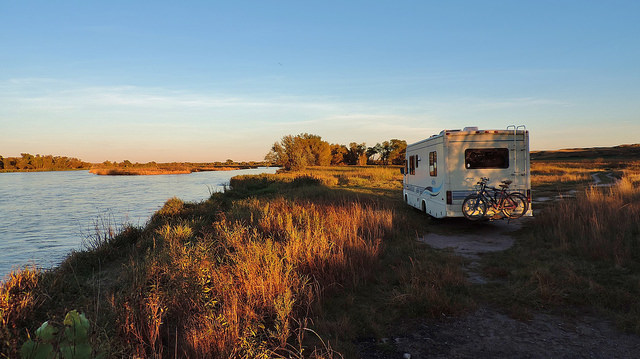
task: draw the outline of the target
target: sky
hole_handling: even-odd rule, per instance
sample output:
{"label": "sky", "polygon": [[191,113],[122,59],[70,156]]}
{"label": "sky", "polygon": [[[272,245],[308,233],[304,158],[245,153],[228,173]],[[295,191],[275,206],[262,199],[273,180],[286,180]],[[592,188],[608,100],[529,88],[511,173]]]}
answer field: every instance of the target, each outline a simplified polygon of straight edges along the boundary
{"label": "sky", "polygon": [[365,142],[368,146],[394,138],[415,142],[446,129],[476,126],[482,129],[503,129],[512,124],[527,126],[532,151],[640,143],[640,1],[511,1],[381,1],[287,1],[271,0],[249,1],[54,1],[0,0],[0,155],[17,157],[20,153],[64,155],[92,162],[129,160],[135,162],[262,160],[274,142],[289,134],[312,133],[331,143]]}

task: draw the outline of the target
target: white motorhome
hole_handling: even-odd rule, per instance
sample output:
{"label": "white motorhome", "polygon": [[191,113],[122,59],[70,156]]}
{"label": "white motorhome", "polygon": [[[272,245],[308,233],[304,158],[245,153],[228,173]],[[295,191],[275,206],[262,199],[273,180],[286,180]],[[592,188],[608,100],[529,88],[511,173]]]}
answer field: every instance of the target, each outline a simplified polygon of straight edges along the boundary
{"label": "white motorhome", "polygon": [[[453,217],[464,217],[462,210],[462,203],[466,196],[476,191],[476,183],[483,177],[489,178],[488,186],[496,187],[504,180],[512,180],[509,191],[517,191],[526,195],[530,205],[531,198],[529,147],[529,134],[525,127],[512,125],[505,130],[480,130],[476,127],[466,127],[462,130],[445,130],[424,140],[407,146],[403,185],[403,196],[406,203],[436,218]],[[531,205],[525,215],[532,216]]]}

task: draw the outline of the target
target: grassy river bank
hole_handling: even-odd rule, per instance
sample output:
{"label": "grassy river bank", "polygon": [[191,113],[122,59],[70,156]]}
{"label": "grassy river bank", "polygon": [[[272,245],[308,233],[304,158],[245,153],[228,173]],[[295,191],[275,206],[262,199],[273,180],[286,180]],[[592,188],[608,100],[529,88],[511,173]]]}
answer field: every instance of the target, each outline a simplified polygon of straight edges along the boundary
{"label": "grassy river bank", "polygon": [[86,251],[74,253],[56,269],[44,273],[28,269],[11,275],[0,291],[1,327],[3,354],[13,358],[26,338],[27,329],[32,334],[44,320],[61,323],[68,310],[76,309],[94,323],[93,348],[108,352],[109,356],[174,357],[176,348],[180,357],[207,357],[297,355],[333,356],[335,347],[347,353],[354,350],[349,343],[358,336],[383,332],[386,324],[402,315],[433,315],[437,313],[458,313],[468,306],[467,285],[456,259],[440,255],[413,240],[417,230],[424,230],[424,217],[404,207],[400,201],[401,177],[397,168],[344,168],[315,169],[304,173],[239,177],[232,179],[230,191],[213,195],[209,200],[199,203],[184,203],[178,199],[171,199],[155,214],[144,228],[106,229],[92,238]]}
{"label": "grassy river bank", "polygon": [[[583,190],[590,177],[573,175],[575,168],[598,172],[611,166],[569,166],[534,165],[534,182],[547,193],[577,190],[577,198],[551,202],[521,232],[513,248],[483,258],[484,274],[499,281],[474,286],[466,280],[461,258],[416,241],[416,235],[439,229],[439,223],[401,203],[401,176],[397,168],[357,167],[320,167],[300,172],[232,178],[231,189],[197,204],[170,198],[144,228],[106,228],[89,239],[86,250],[73,253],[56,269],[44,272],[28,268],[10,275],[0,290],[0,351],[4,357],[17,357],[23,342],[45,321],[61,326],[66,313],[74,309],[85,314],[91,325],[90,341],[94,354],[100,352],[110,357],[358,357],[358,342],[372,338],[381,351],[393,351],[393,345],[382,340],[402,322],[463,315],[482,305],[498,306],[514,316],[524,318],[533,311],[548,310],[566,312],[585,307],[618,321],[620,328],[640,334],[640,306],[635,299],[640,293],[637,220],[619,221],[621,214],[639,215],[640,195],[637,166],[616,167],[616,174],[626,179],[611,187]],[[544,181],[552,176],[559,185],[555,187]],[[600,220],[596,231],[591,224],[594,217]]]}

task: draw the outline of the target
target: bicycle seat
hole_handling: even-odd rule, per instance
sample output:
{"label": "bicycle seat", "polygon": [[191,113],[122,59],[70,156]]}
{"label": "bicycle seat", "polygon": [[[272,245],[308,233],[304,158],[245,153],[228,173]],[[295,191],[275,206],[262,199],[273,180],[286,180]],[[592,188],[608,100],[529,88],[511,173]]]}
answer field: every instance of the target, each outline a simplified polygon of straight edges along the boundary
{"label": "bicycle seat", "polygon": [[508,188],[510,186],[507,184],[501,184],[498,186],[504,189]]}
{"label": "bicycle seat", "polygon": [[510,180],[503,180],[502,183],[504,183],[505,185],[509,185],[513,182]]}

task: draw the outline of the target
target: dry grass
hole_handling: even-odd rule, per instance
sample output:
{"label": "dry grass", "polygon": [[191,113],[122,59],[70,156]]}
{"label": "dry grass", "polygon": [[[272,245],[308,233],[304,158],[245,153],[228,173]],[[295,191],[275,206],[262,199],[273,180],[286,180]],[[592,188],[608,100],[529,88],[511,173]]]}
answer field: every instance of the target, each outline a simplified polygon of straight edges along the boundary
{"label": "dry grass", "polygon": [[[235,203],[229,213],[213,224],[201,238],[197,238],[191,225],[187,223],[161,226],[157,231],[155,252],[138,268],[132,268],[130,273],[138,273],[131,279],[132,287],[125,292],[134,294],[114,299],[114,308],[129,308],[121,313],[119,327],[126,329],[120,336],[130,339],[132,347],[147,349],[136,353],[141,356],[167,352],[176,340],[183,352],[178,354],[190,357],[227,357],[237,355],[265,355],[285,349],[299,314],[311,305],[320,288],[333,283],[357,284],[378,255],[381,240],[391,228],[391,211],[381,208],[363,208],[362,204],[324,205],[280,199],[269,201],[247,199]],[[171,329],[168,336],[162,325],[176,330],[184,336],[175,338]]]}
{"label": "dry grass", "polygon": [[492,300],[499,302],[512,309],[516,316],[522,317],[531,308],[559,309],[564,314],[585,306],[607,314],[616,319],[620,327],[631,332],[640,333],[640,303],[637,299],[640,295],[640,180],[640,165],[636,162],[624,164],[614,163],[585,170],[614,170],[623,174],[622,179],[609,187],[589,187],[577,192],[576,198],[566,198],[550,204],[536,216],[535,220],[512,249],[488,257],[486,271],[506,280],[505,284],[490,287],[486,294]]}
{"label": "dry grass", "polygon": [[26,266],[23,270],[12,272],[0,286],[0,347],[5,347],[7,351],[0,351],[0,355],[4,354],[10,357],[17,357],[19,345],[18,339],[21,338],[21,333],[34,317],[34,312],[44,299],[40,294],[38,290],[38,283],[40,276],[40,272],[34,268]]}
{"label": "dry grass", "polygon": [[[112,357],[336,357],[341,357],[334,348],[350,358],[358,355],[353,343],[360,337],[384,337],[391,323],[412,318],[460,314],[475,305],[459,259],[437,252],[414,240],[417,233],[428,231],[428,219],[402,203],[399,169],[395,168],[347,167],[311,168],[304,172],[235,177],[231,182],[232,189],[201,203],[184,203],[176,198],[170,199],[144,229],[128,228],[116,236],[109,235],[90,251],[75,253],[55,271],[40,273],[29,269],[16,273],[0,288],[2,354],[14,358],[20,343],[44,321],[76,309],[86,313],[102,330],[96,338]],[[488,256],[486,272],[508,280],[486,286],[485,298],[505,305],[521,318],[529,309],[589,305],[617,316],[623,327],[640,333],[639,276],[640,163],[576,163],[532,165],[541,185],[553,177],[569,186],[584,185],[592,173],[613,172],[625,178],[611,188],[586,189],[575,198],[551,204],[536,216],[530,234],[509,251]]]}
{"label": "dry grass", "polygon": [[310,167],[305,172],[311,175],[319,176],[323,178],[333,178],[338,182],[334,183],[340,186],[353,188],[364,187],[402,189],[402,176],[400,172],[400,166],[378,167],[380,166],[344,166],[342,167]]}
{"label": "dry grass", "polygon": [[606,167],[606,164],[599,162],[547,162],[535,161],[531,163],[531,181],[533,187],[538,187],[546,185],[551,185],[556,186],[559,184],[565,184],[588,183],[593,180],[590,174],[600,172]]}
{"label": "dry grass", "polygon": [[[37,281],[42,275],[24,271],[13,275],[33,284],[19,290],[30,304],[21,306],[11,302],[5,306],[24,314],[5,316],[2,328],[20,328],[21,332],[8,333],[12,341],[3,353],[14,353],[27,328],[32,332],[43,321],[73,308],[86,312],[103,330],[98,338],[113,357],[180,357],[199,358],[222,357],[340,357],[333,349],[337,344],[341,351],[353,352],[352,342],[366,330],[381,331],[386,323],[408,313],[435,316],[463,311],[469,304],[464,276],[456,260],[437,254],[414,240],[416,231],[422,230],[414,212],[402,205],[398,188],[399,171],[394,168],[313,168],[309,172],[237,177],[232,180],[232,190],[198,204],[184,203],[176,198],[170,199],[143,230],[129,229],[118,236],[110,236],[90,252],[78,252],[55,271],[47,273],[42,284]],[[353,300],[358,304],[352,308],[332,303]],[[10,284],[0,291],[6,297],[17,284]],[[384,194],[396,192],[391,201],[374,193]]]}
{"label": "dry grass", "polygon": [[589,188],[582,193],[574,200],[562,201],[542,213],[538,221],[540,228],[537,234],[550,239],[562,250],[574,252],[579,255],[598,260],[604,260],[620,266],[635,262],[640,263],[640,220],[640,188],[632,182],[635,176],[624,177],[614,185],[608,188]]}

